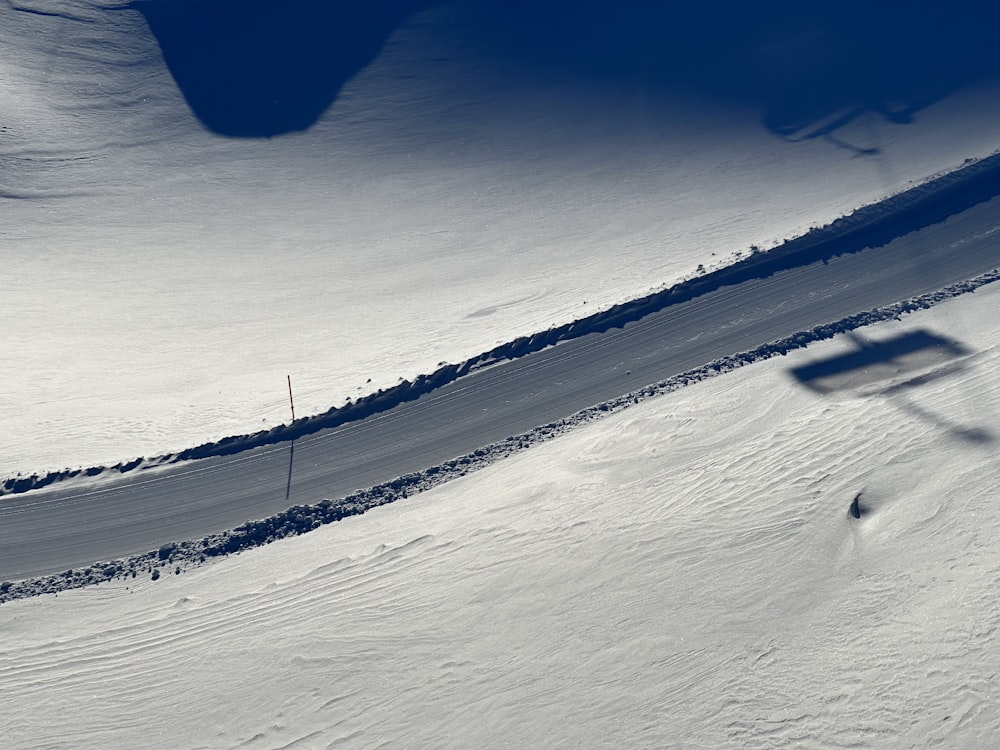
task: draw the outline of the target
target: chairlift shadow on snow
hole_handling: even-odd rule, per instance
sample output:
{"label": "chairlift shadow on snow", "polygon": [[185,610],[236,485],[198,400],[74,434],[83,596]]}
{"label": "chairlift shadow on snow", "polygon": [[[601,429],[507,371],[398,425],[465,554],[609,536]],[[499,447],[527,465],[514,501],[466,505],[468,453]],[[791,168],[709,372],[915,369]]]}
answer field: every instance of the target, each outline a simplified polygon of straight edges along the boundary
{"label": "chairlift shadow on snow", "polygon": [[856,346],[854,350],[792,368],[789,372],[795,380],[819,395],[844,394],[885,397],[899,409],[967,443],[991,443],[995,438],[987,428],[960,425],[915,403],[909,394],[922,386],[960,373],[975,353],[962,343],[923,329],[919,329],[878,341],[867,340],[855,332],[847,334]]}
{"label": "chairlift shadow on snow", "polygon": [[853,0],[835,4],[780,0],[757,3],[661,3],[642,0],[382,0],[377,3],[335,0],[134,0],[129,7],[144,14],[170,70],[193,111],[210,131],[230,136],[263,137],[309,128],[333,104],[345,83],[376,58],[392,31],[420,10],[440,5],[449,22],[426,31],[429,57],[458,39],[469,58],[455,64],[501,72],[516,90],[544,84],[581,92],[620,94],[615,101],[660,99],[675,109],[686,101],[761,111],[761,125],[777,137],[792,141],[823,139],[858,156],[878,155],[879,144],[857,145],[842,133],[847,126],[867,118],[898,124],[911,123],[921,110],[967,85],[1000,72],[1000,5],[990,0],[974,0],[956,5],[921,0],[904,4],[875,4]]}
{"label": "chairlift shadow on snow", "polygon": [[608,90],[630,90],[650,98],[662,95],[671,102],[690,100],[725,106],[757,107],[765,130],[790,142],[821,138],[860,155],[877,155],[879,146],[856,146],[837,135],[846,127],[870,116],[898,125],[912,123],[919,112],[974,81],[995,76],[1000,70],[995,51],[1000,41],[1000,7],[995,3],[978,0],[951,7],[925,0],[898,5],[861,2],[805,3],[781,0],[759,3],[659,3],[637,0],[590,2],[560,0],[538,3],[527,0],[493,0],[482,5],[483,51],[502,59],[511,69],[520,66],[526,77],[543,72],[549,77]]}

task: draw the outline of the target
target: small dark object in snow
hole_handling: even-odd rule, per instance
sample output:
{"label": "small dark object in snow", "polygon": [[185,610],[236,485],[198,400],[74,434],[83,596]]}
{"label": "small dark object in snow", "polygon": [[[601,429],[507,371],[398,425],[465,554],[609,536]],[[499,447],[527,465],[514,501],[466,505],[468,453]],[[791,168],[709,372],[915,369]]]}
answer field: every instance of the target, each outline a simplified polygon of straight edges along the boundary
{"label": "small dark object in snow", "polygon": [[862,493],[858,493],[854,498],[850,506],[849,512],[853,518],[860,519],[863,511],[863,509],[860,505],[860,500],[862,496]]}

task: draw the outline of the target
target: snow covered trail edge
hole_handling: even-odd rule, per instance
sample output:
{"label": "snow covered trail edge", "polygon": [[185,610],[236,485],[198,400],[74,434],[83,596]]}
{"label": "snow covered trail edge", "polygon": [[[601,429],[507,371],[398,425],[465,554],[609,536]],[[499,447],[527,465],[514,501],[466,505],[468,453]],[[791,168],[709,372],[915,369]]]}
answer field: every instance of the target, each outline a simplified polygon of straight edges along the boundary
{"label": "snow covered trail edge", "polygon": [[861,207],[850,214],[783,243],[766,253],[753,250],[744,259],[659,291],[572,322],[514,340],[458,364],[446,364],[434,372],[357,399],[352,403],[252,434],[231,436],[181,451],[152,458],[139,457],[109,466],[94,466],[7,478],[0,486],[0,495],[28,492],[69,478],[114,476],[132,471],[193,459],[230,455],[267,445],[291,441],[313,433],[363,419],[412,401],[483,366],[536,352],[560,342],[625,325],[647,315],[726,286],[771,276],[777,272],[886,244],[897,237],[942,222],[949,217],[1000,194],[1000,151],[980,160],[969,160],[956,170],[939,175],[883,201]]}
{"label": "snow covered trail edge", "polygon": [[336,500],[325,499],[315,505],[298,505],[265,519],[248,522],[232,530],[195,540],[165,543],[156,550],[126,558],[94,563],[82,569],[68,570],[60,574],[0,583],[0,603],[17,599],[82,587],[115,579],[150,575],[154,578],[205,562],[210,558],[237,552],[307,532],[318,527],[421,492],[484,467],[530,447],[558,436],[573,428],[627,408],[649,398],[673,392],[683,387],[808,345],[840,334],[927,308],[1000,280],[1000,268],[937,291],[860,313],[722,358],[529,431],[486,446],[442,464],[383,483]]}

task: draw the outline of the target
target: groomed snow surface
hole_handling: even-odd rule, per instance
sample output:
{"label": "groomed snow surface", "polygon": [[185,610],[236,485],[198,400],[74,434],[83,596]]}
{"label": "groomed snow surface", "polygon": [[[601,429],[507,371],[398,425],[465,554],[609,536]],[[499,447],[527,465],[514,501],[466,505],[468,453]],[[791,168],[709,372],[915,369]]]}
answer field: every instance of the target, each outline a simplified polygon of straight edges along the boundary
{"label": "groomed snow surface", "polygon": [[[1000,518],[992,482],[1000,468],[996,447],[1000,400],[993,385],[1000,358],[992,312],[1000,302],[1000,286],[990,285],[941,305],[738,370],[648,401],[434,490],[315,531],[153,582],[145,577],[0,606],[0,727],[6,748],[182,747],[186,748],[469,747],[667,747],[800,748],[989,747],[1000,730],[997,579]],[[952,341],[956,346],[915,351],[895,362],[823,381],[824,395],[793,378],[792,370],[911,332]]]}

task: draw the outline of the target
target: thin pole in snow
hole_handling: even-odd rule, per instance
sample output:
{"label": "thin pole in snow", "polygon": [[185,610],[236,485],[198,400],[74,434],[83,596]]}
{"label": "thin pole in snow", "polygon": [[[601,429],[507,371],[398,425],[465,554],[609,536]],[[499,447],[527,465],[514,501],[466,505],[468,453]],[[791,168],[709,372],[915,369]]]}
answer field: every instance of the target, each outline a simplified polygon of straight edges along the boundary
{"label": "thin pole in snow", "polygon": [[295,414],[294,405],[290,375],[287,376],[288,384],[288,388],[290,401],[292,420],[294,423],[295,419]]}

